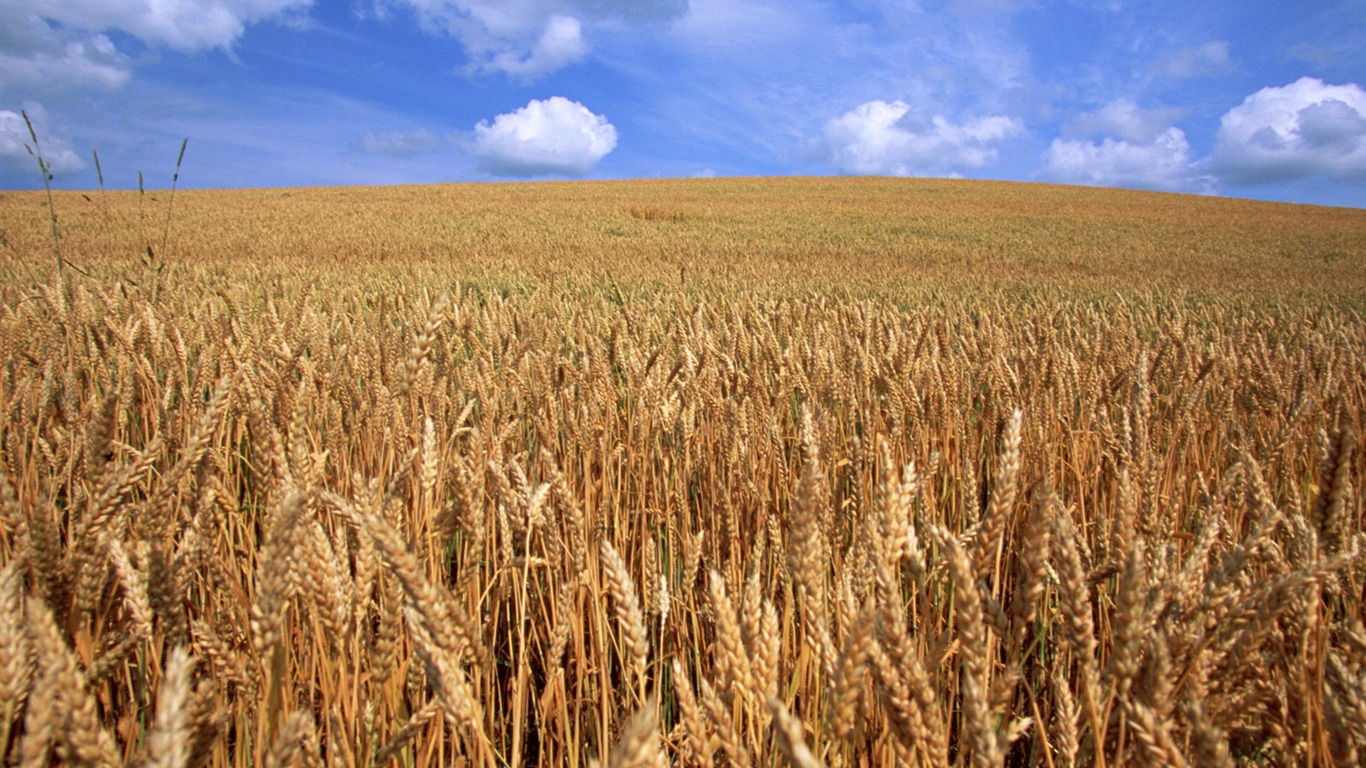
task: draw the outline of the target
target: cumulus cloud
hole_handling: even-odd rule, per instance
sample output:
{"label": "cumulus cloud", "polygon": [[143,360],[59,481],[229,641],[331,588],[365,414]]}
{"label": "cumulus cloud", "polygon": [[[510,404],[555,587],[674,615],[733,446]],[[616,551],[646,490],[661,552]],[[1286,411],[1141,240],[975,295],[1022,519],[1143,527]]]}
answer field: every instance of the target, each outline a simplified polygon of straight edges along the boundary
{"label": "cumulus cloud", "polygon": [[[123,85],[131,75],[130,59],[118,51],[107,35],[78,30],[55,29],[36,14],[12,9],[4,9],[12,12],[7,24],[0,28],[0,88],[40,88],[48,92],[66,87],[93,87],[112,90]],[[0,9],[11,1],[0,0]]]}
{"label": "cumulus cloud", "polygon": [[827,123],[816,153],[844,173],[906,176],[911,175],[950,175],[988,165],[998,157],[997,143],[1025,132],[1019,120],[1002,116],[985,116],[956,125],[945,117],[913,111],[905,102],[874,100],[865,103]]}
{"label": "cumulus cloud", "polygon": [[367,154],[384,155],[396,157],[406,157],[438,150],[444,141],[437,135],[425,129],[418,129],[410,132],[367,133],[358,144],[359,150]]}
{"label": "cumulus cloud", "polygon": [[524,107],[513,112],[499,115],[492,122],[482,121],[475,127],[471,150],[486,171],[501,176],[528,176],[551,175],[580,176],[587,173],[617,145],[616,128],[603,115],[596,115],[583,105],[560,96],[555,96],[545,100],[533,100]]}
{"label": "cumulus cloud", "polygon": [[1080,114],[1066,124],[1064,135],[1055,139],[1043,155],[1044,165],[1039,174],[1042,178],[1065,183],[1188,192],[1213,192],[1212,180],[1196,171],[1193,164],[1193,152],[1184,132],[1171,124],[1180,115],[1177,110],[1163,108],[1143,109],[1130,99],[1118,99],[1094,111]]}
{"label": "cumulus cloud", "polygon": [[405,7],[412,10],[422,27],[429,32],[447,34],[458,40],[471,59],[469,72],[498,72],[526,80],[531,80],[581,60],[591,49],[584,35],[584,23],[618,24],[651,22],[676,18],[687,11],[687,0],[377,0],[374,7],[377,18],[388,18],[393,7]]}
{"label": "cumulus cloud", "polygon": [[1065,183],[1188,192],[1212,192],[1210,180],[1193,172],[1191,149],[1183,131],[1175,127],[1170,127],[1148,141],[1136,141],[1106,137],[1098,142],[1073,139],[1055,139],[1044,155],[1043,177]]}
{"label": "cumulus cloud", "polygon": [[1358,84],[1330,85],[1317,79],[1307,77],[1285,86],[1263,88],[1223,115],[1216,137],[1216,144],[1208,162],[1209,168],[1227,182],[1236,186],[1250,186],[1321,176],[1342,180],[1366,180],[1366,92]]}
{"label": "cumulus cloud", "polygon": [[[39,149],[45,162],[50,163],[50,170],[55,175],[85,169],[85,163],[66,140],[55,134],[48,122],[46,110],[39,104],[27,104],[25,109],[38,135]],[[16,111],[0,110],[0,159],[4,160],[6,165],[17,167],[27,164],[36,177],[40,177],[36,161],[29,153],[29,147],[33,147],[33,141],[22,114]]]}
{"label": "cumulus cloud", "polygon": [[70,28],[97,31],[119,29],[150,44],[158,44],[184,51],[229,47],[243,32],[247,25],[307,7],[313,0],[0,0],[0,4],[12,19],[14,11],[32,13]]}

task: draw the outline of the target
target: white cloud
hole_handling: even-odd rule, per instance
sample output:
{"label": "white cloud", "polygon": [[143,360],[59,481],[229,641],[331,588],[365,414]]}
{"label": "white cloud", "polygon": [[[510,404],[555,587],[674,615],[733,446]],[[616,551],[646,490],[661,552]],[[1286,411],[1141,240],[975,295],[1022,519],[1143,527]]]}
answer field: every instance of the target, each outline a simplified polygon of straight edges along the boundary
{"label": "white cloud", "polygon": [[509,50],[497,52],[484,68],[500,71],[529,80],[559,69],[583,58],[589,49],[582,37],[581,24],[577,18],[555,15],[549,18],[543,31],[529,53],[525,55]]}
{"label": "white cloud", "polygon": [[1064,183],[1189,192],[1213,192],[1210,180],[1197,174],[1192,167],[1191,149],[1183,131],[1175,127],[1170,127],[1148,140],[1117,139],[1107,136],[1098,142],[1074,139],[1055,139],[1044,155],[1045,166],[1040,176]]}
{"label": "white cloud", "polygon": [[112,90],[121,86],[130,78],[131,61],[117,50],[108,37],[103,34],[79,30],[55,29],[36,14],[7,7],[11,0],[0,0],[0,9],[12,12],[4,26],[0,28],[0,90],[11,88],[40,89],[48,93],[68,87],[93,87]]}
{"label": "white cloud", "polygon": [[994,144],[1025,132],[1019,120],[1002,116],[987,116],[956,124],[941,116],[914,112],[905,102],[873,100],[865,103],[826,124],[818,149],[818,155],[845,173],[907,176],[955,174],[963,170],[983,167],[996,159],[998,151]]}
{"label": "white cloud", "polygon": [[282,18],[311,4],[310,0],[73,0],[0,0],[0,16],[6,20],[0,27],[0,89],[19,88],[44,94],[48,99],[61,90],[73,88],[117,89],[130,80],[133,61],[117,48],[105,31],[119,30],[149,45],[163,45],[184,51],[231,47],[248,24],[270,18]]}
{"label": "white cloud", "polygon": [[[27,104],[24,108],[37,134],[38,144],[34,151],[40,151],[44,161],[50,164],[50,170],[53,175],[78,171],[84,168],[85,164],[67,141],[54,134],[48,122],[46,110],[39,104]],[[21,167],[25,164],[41,182],[37,162],[27,149],[35,146],[21,112],[0,109],[0,157],[7,166]]]}
{"label": "white cloud", "polygon": [[150,44],[158,44],[184,51],[229,47],[243,32],[247,25],[310,6],[313,0],[0,0],[0,5],[11,19],[16,11],[35,14],[68,27],[96,32],[112,29],[122,30]]}
{"label": "white cloud", "polygon": [[433,151],[440,148],[444,142],[440,137],[424,128],[408,132],[368,133],[360,140],[358,148],[366,154],[385,155],[396,157],[406,157]]}
{"label": "white cloud", "polygon": [[1192,150],[1184,132],[1171,124],[1180,114],[1179,110],[1164,108],[1143,109],[1130,99],[1120,98],[1094,111],[1079,114],[1066,124],[1063,137],[1055,138],[1043,155],[1044,164],[1039,177],[1065,183],[1188,192],[1213,192],[1213,181],[1194,169]]}
{"label": "white cloud", "polygon": [[459,41],[471,60],[467,72],[499,72],[530,81],[580,60],[591,50],[582,29],[585,23],[609,25],[640,23],[673,19],[687,11],[687,0],[643,0],[635,3],[625,0],[376,0],[376,17],[387,18],[389,7],[406,6],[413,11],[422,27],[429,32],[448,34]]}
{"label": "white cloud", "polygon": [[1328,85],[1317,79],[1306,77],[1286,86],[1263,88],[1223,115],[1209,162],[1209,168],[1227,182],[1237,186],[1249,186],[1322,176],[1344,180],[1366,180],[1366,92],[1358,84]]}
{"label": "white cloud", "polygon": [[498,115],[493,122],[481,121],[475,128],[471,152],[480,158],[482,167],[495,175],[510,176],[564,175],[569,176],[584,175],[616,146],[618,132],[604,116],[594,114],[583,105],[560,96],[555,96],[545,100],[534,100],[515,112]]}

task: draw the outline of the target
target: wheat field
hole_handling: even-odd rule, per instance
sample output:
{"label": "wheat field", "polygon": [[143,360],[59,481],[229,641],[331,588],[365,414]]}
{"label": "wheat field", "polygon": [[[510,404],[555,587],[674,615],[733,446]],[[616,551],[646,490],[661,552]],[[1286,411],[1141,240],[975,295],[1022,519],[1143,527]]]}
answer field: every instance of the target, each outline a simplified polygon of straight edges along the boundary
{"label": "wheat field", "polygon": [[1017,184],[883,179],[743,179],[347,189],[55,194],[57,240],[41,193],[0,193],[0,762],[5,765],[304,766],[1360,766],[1366,750],[1366,563],[1363,559],[1363,403],[1366,391],[1366,211]]}

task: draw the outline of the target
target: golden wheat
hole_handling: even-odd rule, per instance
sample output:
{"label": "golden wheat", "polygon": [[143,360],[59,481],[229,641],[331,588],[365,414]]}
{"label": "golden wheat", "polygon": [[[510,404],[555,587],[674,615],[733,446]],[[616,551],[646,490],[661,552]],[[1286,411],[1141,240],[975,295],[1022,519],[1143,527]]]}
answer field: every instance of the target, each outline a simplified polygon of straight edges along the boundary
{"label": "golden wheat", "polygon": [[288,207],[281,191],[177,194],[175,252],[148,275],[119,194],[100,212],[73,210],[62,240],[96,276],[45,275],[44,210],[27,194],[0,197],[7,252],[0,292],[0,756],[2,764],[623,766],[818,765],[1355,765],[1366,750],[1363,518],[1366,228],[1359,212],[1110,192],[890,180],[727,181],[301,191]]}

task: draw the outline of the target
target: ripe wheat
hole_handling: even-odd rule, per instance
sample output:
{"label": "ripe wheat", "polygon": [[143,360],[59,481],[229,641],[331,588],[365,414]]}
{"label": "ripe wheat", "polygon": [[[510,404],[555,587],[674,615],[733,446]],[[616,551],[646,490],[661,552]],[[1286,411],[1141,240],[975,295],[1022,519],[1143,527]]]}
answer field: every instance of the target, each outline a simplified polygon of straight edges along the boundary
{"label": "ripe wheat", "polygon": [[[1262,248],[1260,266],[1213,258],[1180,290],[1175,256],[1134,245],[1154,273],[1073,274],[1085,253],[1038,247],[1039,274],[1029,278],[1017,256],[1000,256],[976,288],[951,275],[1015,237],[1002,217],[986,219],[974,245],[957,198],[935,215],[915,197],[972,190],[958,183],[774,182],[766,219],[760,181],[433,191],[461,203],[441,216],[413,190],[374,191],[412,214],[387,230],[363,208],[354,223],[294,220],[272,192],[178,194],[175,243],[152,292],[119,247],[97,248],[105,217],[63,217],[92,275],[37,279],[43,220],[31,197],[5,196],[0,211],[14,257],[0,289],[0,756],[3,764],[623,766],[816,765],[1353,765],[1366,750],[1362,420],[1366,383],[1363,270],[1282,265],[1271,230],[1289,226],[1324,259],[1344,242],[1360,267],[1361,216],[1240,203],[1113,196],[1119,215],[1210,220],[1219,211],[1272,221],[1242,234],[1213,221],[1183,242],[1198,252]],[[985,185],[995,201],[1034,212],[1070,206],[1067,232],[1097,231],[1094,249],[1115,248],[1102,211],[1079,195]],[[881,248],[925,265],[921,287]],[[869,193],[860,211],[837,202],[855,188]],[[1157,227],[1158,251],[1184,241]],[[232,224],[251,214],[265,221],[243,233]],[[321,254],[330,260],[302,275],[296,266]],[[1284,271],[1286,290],[1271,291],[1268,273]],[[542,234],[572,219],[559,241]]]}

